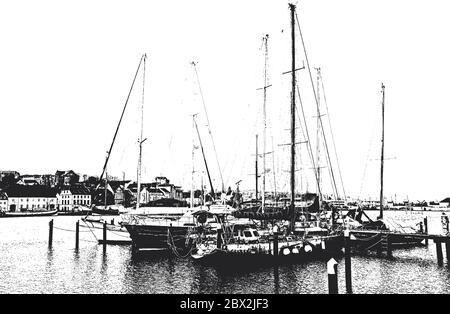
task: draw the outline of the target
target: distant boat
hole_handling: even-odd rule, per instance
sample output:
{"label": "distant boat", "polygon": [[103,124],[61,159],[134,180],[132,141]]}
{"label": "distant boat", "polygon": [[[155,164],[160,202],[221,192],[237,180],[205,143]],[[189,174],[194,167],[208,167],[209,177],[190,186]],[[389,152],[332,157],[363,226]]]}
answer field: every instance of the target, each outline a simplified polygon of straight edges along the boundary
{"label": "distant boat", "polygon": [[48,216],[52,216],[57,215],[57,210],[53,210],[51,211],[35,211],[15,212],[0,212],[0,218],[17,217],[33,217]]}
{"label": "distant boat", "polygon": [[119,209],[118,208],[114,208],[114,206],[106,206],[103,208],[96,206],[95,205],[92,209],[92,213],[94,214],[103,215],[119,215],[120,213]]}

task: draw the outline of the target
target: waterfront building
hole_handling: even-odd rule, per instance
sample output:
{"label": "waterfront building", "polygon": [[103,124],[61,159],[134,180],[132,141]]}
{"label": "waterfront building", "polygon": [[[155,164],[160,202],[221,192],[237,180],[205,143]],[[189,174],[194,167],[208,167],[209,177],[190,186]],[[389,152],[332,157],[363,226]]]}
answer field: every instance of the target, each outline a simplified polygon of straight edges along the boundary
{"label": "waterfront building", "polygon": [[80,176],[72,170],[65,171],[61,171],[57,170],[55,174],[55,181],[56,185],[61,186],[67,185],[71,185],[75,184],[79,182]]}
{"label": "waterfront building", "polygon": [[4,212],[7,211],[7,206],[8,200],[7,196],[4,192],[0,192],[0,212]]}
{"label": "waterfront building", "polygon": [[38,185],[13,185],[4,190],[7,197],[7,211],[15,212],[20,211],[52,210],[56,209],[57,203],[57,192],[55,189],[44,186]]}
{"label": "waterfront building", "polygon": [[8,170],[7,171],[3,170],[0,170],[0,180],[1,182],[4,177],[10,176],[16,179],[19,179],[20,175],[20,173],[16,171],[12,171]]}
{"label": "waterfront building", "polygon": [[448,197],[446,198],[441,201],[440,200],[439,207],[445,208],[443,207],[450,207],[450,197]]}
{"label": "waterfront building", "polygon": [[154,187],[161,189],[161,190],[164,194],[164,198],[171,198],[181,200],[183,199],[183,192],[180,186],[176,186],[173,184],[171,184],[168,178],[163,176],[160,176],[155,178],[155,183],[156,183]]}
{"label": "waterfront building", "polygon": [[20,177],[20,173],[16,171],[6,171],[2,170],[4,171],[0,171],[0,188],[4,188],[14,184],[18,181]]}
{"label": "waterfront building", "polygon": [[118,205],[122,205],[129,206],[130,201],[132,197],[132,193],[129,189],[130,184],[132,184],[132,180],[126,180],[118,181],[120,180],[115,180],[113,181],[108,181],[108,184],[111,188],[114,194],[114,204]]}
{"label": "waterfront building", "polygon": [[65,187],[61,189],[60,193],[58,193],[58,206],[59,210],[64,211],[74,211],[76,208],[81,206],[86,207],[90,207],[92,202],[92,197],[90,192],[85,186],[78,184],[80,185],[74,185]]}

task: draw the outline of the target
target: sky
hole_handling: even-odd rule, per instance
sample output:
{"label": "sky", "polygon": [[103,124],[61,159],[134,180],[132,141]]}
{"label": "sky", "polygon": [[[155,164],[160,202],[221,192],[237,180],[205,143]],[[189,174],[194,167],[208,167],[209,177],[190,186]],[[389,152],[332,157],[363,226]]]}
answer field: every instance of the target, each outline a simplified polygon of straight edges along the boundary
{"label": "sky", "polygon": [[[199,187],[204,166],[200,151],[196,149],[192,159],[192,145],[199,145],[192,122],[195,113],[215,189],[220,186],[221,178],[217,165],[221,168],[224,185],[233,187],[241,179],[241,189],[254,189],[255,134],[259,135],[259,153],[263,150],[262,121],[263,98],[261,88],[264,83],[264,51],[261,38],[268,33],[268,76],[271,87],[267,89],[267,122],[266,153],[267,190],[289,190],[289,159],[288,148],[290,120],[290,75],[282,75],[291,67],[290,17],[288,1],[263,0],[229,1],[31,1],[0,1],[0,26],[2,30],[0,54],[0,131],[1,137],[0,170],[16,170],[22,173],[53,173],[57,170],[72,169],[81,174],[100,175],[104,161],[141,56],[146,53],[144,108],[143,181],[149,181],[160,174],[166,176],[174,183],[189,189],[194,165],[194,186]],[[450,151],[446,142],[450,130],[448,82],[450,46],[447,39],[450,26],[448,1],[407,1],[305,0],[295,2],[314,85],[316,89],[316,67],[320,67],[327,101],[325,106],[323,90],[319,89],[321,112],[330,154],[335,157],[328,120],[331,124],[344,189],[337,178],[340,195],[377,199],[380,191],[381,82],[385,84],[385,148],[384,193],[389,200],[441,200],[449,195]],[[136,177],[141,106],[144,74],[141,67],[108,165],[108,173],[132,179]],[[312,150],[316,152],[316,104],[301,39],[296,28],[297,64],[307,68],[297,71],[299,88],[305,113]],[[316,189],[306,144],[299,144],[295,187],[300,191]],[[329,166],[323,169],[322,182],[324,192],[331,193]],[[332,156],[334,173],[338,179],[337,162]],[[305,139],[305,130],[298,128],[298,138]],[[193,68],[192,61],[197,62],[198,81]],[[208,125],[200,91],[200,87],[209,120]],[[217,163],[209,129],[217,152]],[[323,166],[325,147],[320,151]]]}

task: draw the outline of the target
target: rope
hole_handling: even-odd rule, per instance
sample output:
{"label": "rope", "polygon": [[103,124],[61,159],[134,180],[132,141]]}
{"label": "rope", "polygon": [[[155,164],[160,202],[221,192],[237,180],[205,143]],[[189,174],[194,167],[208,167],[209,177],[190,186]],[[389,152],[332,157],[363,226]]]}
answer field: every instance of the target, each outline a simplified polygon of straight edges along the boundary
{"label": "rope", "polygon": [[[299,99],[300,106],[302,111],[303,120],[305,124],[305,128],[307,139],[308,146],[308,150],[313,167],[315,178],[317,183],[319,182],[319,179],[316,166],[314,161],[314,157],[313,157],[311,144],[305,115],[303,105],[303,103],[301,99],[300,91],[297,84],[297,92]],[[320,189],[320,184],[317,184],[318,187],[319,196],[322,196],[321,187]],[[297,107],[296,108],[297,114],[299,117],[300,123],[301,121]]]}
{"label": "rope", "polygon": [[[319,112],[318,98],[317,97],[316,91],[314,87],[314,84],[308,59],[306,49],[301,30],[298,17],[296,12],[295,12],[297,24],[299,29],[299,33],[301,38],[302,43],[306,61],[310,78],[314,95],[315,100],[318,112]],[[318,120],[319,119],[322,131],[322,133],[327,154],[327,157],[329,161],[331,160],[329,154],[328,146],[325,135],[322,120],[319,114]],[[334,174],[332,167],[330,167],[331,169],[332,178],[333,184],[336,190],[337,190],[335,181]],[[339,197],[338,194],[337,197]]]}
{"label": "rope", "polygon": [[[56,227],[55,226],[52,228],[56,229],[69,232],[76,232],[76,230],[72,230]],[[90,232],[88,231],[79,231],[80,233],[83,232]]]}
{"label": "rope", "polygon": [[98,243],[98,239],[95,234],[91,229],[86,223],[83,219],[82,221],[93,235],[94,237],[97,241]]}
{"label": "rope", "polygon": [[93,241],[80,239],[80,241],[85,242],[94,243],[98,244],[98,241]]}
{"label": "rope", "polygon": [[360,241],[364,241],[368,242],[368,241],[372,240],[378,236],[380,236],[380,233],[379,233],[377,234],[376,234],[373,236],[363,239],[357,239]]}
{"label": "rope", "polygon": [[365,249],[368,250],[369,250],[374,247],[378,245],[382,242],[382,239],[380,239],[380,240],[371,246]]}
{"label": "rope", "polygon": [[145,60],[146,56],[145,53],[141,58],[137,69],[131,86],[120,118],[109,150],[108,149],[108,154],[100,177],[99,182],[103,179],[109,158],[118,132],[123,117],[132,91],[134,86],[135,81],[139,72],[140,67],[143,60]]}
{"label": "rope", "polygon": [[110,230],[108,230],[109,232],[118,236],[126,238],[129,238],[129,236],[117,233],[117,232]]}
{"label": "rope", "polygon": [[330,131],[332,139],[333,148],[334,148],[337,165],[343,192],[344,196],[344,199],[347,199],[343,182],[341,170],[335,143],[334,137],[331,125],[331,121],[328,108],[323,81],[321,73],[321,71],[319,71],[319,74],[321,82],[323,95],[326,107],[329,125],[330,127]]}
{"label": "rope", "polygon": [[197,79],[199,90],[201,97],[204,109],[207,122],[208,131],[211,137],[212,142],[218,168],[222,184],[222,191],[224,191],[224,183],[222,173],[220,166],[216,149],[211,129],[210,128],[210,124],[208,115],[201,87],[199,77],[197,71],[195,62],[192,62]]}
{"label": "rope", "polygon": [[[174,254],[179,258],[186,258],[191,255],[195,242],[193,244],[189,250],[186,254],[187,255],[181,255],[178,251],[176,246],[174,243],[171,233],[169,228],[167,231],[167,243],[168,245],[171,249]],[[190,233],[189,228],[186,237],[187,239]]]}

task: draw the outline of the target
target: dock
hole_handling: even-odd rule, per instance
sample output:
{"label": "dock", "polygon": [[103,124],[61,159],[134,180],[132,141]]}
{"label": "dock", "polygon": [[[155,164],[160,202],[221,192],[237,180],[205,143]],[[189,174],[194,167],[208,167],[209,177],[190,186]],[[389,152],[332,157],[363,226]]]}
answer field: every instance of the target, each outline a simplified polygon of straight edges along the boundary
{"label": "dock", "polygon": [[385,251],[388,257],[392,257],[392,251],[394,247],[413,245],[414,243],[418,244],[425,240],[425,245],[428,245],[428,241],[431,240],[435,243],[436,247],[437,262],[439,266],[443,266],[443,258],[442,245],[445,244],[447,261],[450,265],[450,235],[419,233],[405,233],[386,230],[350,230],[350,244],[352,247],[356,247],[364,241],[367,241],[367,250],[376,249],[379,255],[380,254]]}

